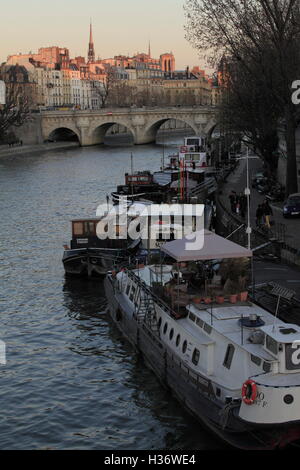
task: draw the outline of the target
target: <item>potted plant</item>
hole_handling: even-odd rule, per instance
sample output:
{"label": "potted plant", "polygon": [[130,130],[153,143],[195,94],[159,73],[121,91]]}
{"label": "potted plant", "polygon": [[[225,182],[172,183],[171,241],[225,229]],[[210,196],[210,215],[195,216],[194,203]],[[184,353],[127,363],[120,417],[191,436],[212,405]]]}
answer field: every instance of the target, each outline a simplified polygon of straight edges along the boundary
{"label": "potted plant", "polygon": [[206,287],[206,293],[204,299],[204,303],[208,305],[212,303],[213,295],[214,293],[212,288],[208,287]]}
{"label": "potted plant", "polygon": [[238,295],[237,293],[233,293],[229,295],[229,300],[231,304],[236,304],[238,299]]}
{"label": "potted plant", "polygon": [[242,302],[246,302],[248,298],[248,291],[243,291],[245,292],[241,292],[239,295],[241,303]]}
{"label": "potted plant", "polygon": [[223,304],[225,301],[225,299],[223,295],[217,295],[216,298],[216,302],[219,304]]}

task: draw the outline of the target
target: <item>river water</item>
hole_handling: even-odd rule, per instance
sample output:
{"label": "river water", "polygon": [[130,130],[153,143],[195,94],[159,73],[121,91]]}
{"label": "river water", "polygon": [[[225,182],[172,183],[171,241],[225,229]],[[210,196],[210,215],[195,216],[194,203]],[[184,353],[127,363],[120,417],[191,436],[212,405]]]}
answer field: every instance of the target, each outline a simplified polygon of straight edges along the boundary
{"label": "river water", "polygon": [[[105,312],[106,303],[100,281],[65,280],[62,262],[62,244],[70,239],[70,219],[78,217],[95,217],[97,205],[105,201],[105,196],[124,180],[124,173],[130,170],[130,153],[133,152],[134,169],[158,170],[161,164],[163,148],[158,145],[79,148],[22,156],[0,160],[0,201],[1,227],[0,250],[1,269],[0,274],[0,339],[6,343],[7,365],[0,365],[0,449],[96,449],[119,450],[183,449],[189,450],[222,448],[220,444],[179,406],[145,366],[142,360],[122,337]],[[166,155],[175,149],[165,145]]]}

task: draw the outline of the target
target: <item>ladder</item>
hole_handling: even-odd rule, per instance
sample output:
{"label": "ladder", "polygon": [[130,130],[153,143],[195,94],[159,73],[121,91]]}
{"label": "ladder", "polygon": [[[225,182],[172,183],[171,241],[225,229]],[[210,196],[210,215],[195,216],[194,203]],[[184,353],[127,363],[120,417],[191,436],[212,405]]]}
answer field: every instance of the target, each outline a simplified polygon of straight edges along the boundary
{"label": "ladder", "polygon": [[153,332],[159,335],[159,329],[156,317],[155,307],[152,296],[151,297],[148,293],[144,298],[142,298],[138,309],[136,315],[137,313],[137,318],[139,323],[143,323],[148,326],[149,329]]}

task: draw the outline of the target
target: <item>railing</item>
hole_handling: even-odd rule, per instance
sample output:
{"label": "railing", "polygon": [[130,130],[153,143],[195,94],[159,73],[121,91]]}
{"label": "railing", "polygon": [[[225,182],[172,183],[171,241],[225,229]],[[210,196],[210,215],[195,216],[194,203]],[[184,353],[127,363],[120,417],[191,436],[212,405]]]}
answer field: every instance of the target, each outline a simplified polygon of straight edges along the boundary
{"label": "railing", "polygon": [[205,377],[194,371],[172,352],[168,351],[167,354],[167,358],[171,359],[189,378],[202,392],[206,393],[210,396],[216,397],[215,396],[215,394],[213,386],[211,380],[210,380]]}
{"label": "railing", "polygon": [[[221,217],[219,217],[219,223],[222,227],[222,233],[219,234],[225,237],[231,235],[230,240],[241,245],[246,247],[248,243],[248,238],[246,233],[246,229],[243,229],[243,225],[245,228],[245,223],[241,225],[241,221],[238,217],[231,213],[223,203],[220,197],[218,197],[217,203],[222,212]],[[277,239],[274,237],[275,231],[273,227],[272,231],[265,232],[254,228],[252,231],[252,247],[255,252],[257,248],[272,248],[268,251],[275,256],[278,255],[278,247],[276,247],[274,243]],[[280,233],[283,234],[282,230]]]}
{"label": "railing", "polygon": [[189,192],[189,196],[191,197],[198,196],[205,192],[209,195],[217,191],[218,187],[216,180],[213,178],[209,178],[208,180],[203,182],[199,184]]}
{"label": "railing", "polygon": [[178,319],[178,313],[176,312],[166,303],[156,294],[153,291],[151,287],[150,287],[130,270],[128,270],[127,273],[128,277],[134,281],[142,290],[154,300],[157,305],[165,311],[168,315],[174,319]]}

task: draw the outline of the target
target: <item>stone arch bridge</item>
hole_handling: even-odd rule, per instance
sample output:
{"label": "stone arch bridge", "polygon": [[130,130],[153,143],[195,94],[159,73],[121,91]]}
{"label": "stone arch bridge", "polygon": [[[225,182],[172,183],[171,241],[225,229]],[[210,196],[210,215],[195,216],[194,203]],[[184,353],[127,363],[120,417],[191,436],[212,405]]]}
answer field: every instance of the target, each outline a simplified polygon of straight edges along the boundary
{"label": "stone arch bridge", "polygon": [[43,139],[47,140],[52,133],[60,129],[66,129],[74,132],[78,138],[80,145],[85,146],[95,145],[103,143],[106,132],[112,125],[117,124],[126,127],[133,137],[134,144],[147,144],[155,141],[158,130],[165,122],[171,119],[175,119],[187,124],[193,129],[196,135],[205,137],[210,133],[216,124],[216,107],[210,107],[200,106],[198,107],[146,108],[128,108],[92,110],[83,111],[79,110],[59,111],[43,111],[41,114],[41,127]]}

